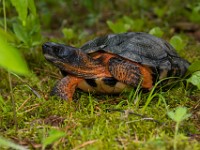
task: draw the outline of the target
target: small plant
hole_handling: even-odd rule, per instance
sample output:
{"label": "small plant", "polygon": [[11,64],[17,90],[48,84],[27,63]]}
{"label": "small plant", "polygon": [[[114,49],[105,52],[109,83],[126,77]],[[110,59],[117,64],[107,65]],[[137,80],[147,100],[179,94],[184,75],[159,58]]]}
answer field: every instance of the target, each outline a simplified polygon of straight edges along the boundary
{"label": "small plant", "polygon": [[194,86],[198,86],[197,87],[200,91],[200,61],[196,61],[194,62],[189,66],[188,70],[189,74],[191,74],[190,78],[187,79],[187,82],[193,84]]}
{"label": "small plant", "polygon": [[188,82],[196,86],[197,86],[197,87],[200,91],[200,71],[196,71],[196,73],[195,71],[189,79],[187,79]]}
{"label": "small plant", "polygon": [[131,31],[142,31],[142,30],[144,26],[144,20],[140,19],[133,19],[127,16],[125,16],[119,19],[115,22],[109,21],[108,19],[107,23],[108,27],[115,33],[121,33],[126,32],[130,30]]}
{"label": "small plant", "polygon": [[162,37],[164,33],[159,27],[156,27],[152,28],[149,32],[149,34],[151,34],[158,37]]}
{"label": "small plant", "polygon": [[124,24],[122,20],[118,20],[117,22],[113,23],[113,22],[108,20],[107,23],[107,24],[111,30],[115,33],[120,33],[127,32],[129,30],[129,26],[125,24]]}
{"label": "small plant", "polygon": [[68,41],[73,39],[74,37],[75,39],[75,34],[72,28],[63,28],[62,31],[63,35],[64,33],[64,38]]}
{"label": "small plant", "polygon": [[127,16],[125,16],[122,18],[123,22],[127,25],[125,26],[128,26],[131,31],[136,31],[134,32],[138,31],[140,31],[138,32],[142,31],[145,24],[144,19],[136,18],[134,18],[134,19]]}
{"label": "small plant", "polygon": [[189,67],[188,69],[189,73],[193,73],[197,71],[200,71],[200,60],[193,62]]}
{"label": "small plant", "polygon": [[44,150],[48,145],[53,144],[53,143],[66,135],[64,132],[58,130],[52,129],[49,131],[49,136],[45,138],[44,139],[42,145],[42,150]]}
{"label": "small plant", "polygon": [[200,23],[200,16],[199,18],[200,12],[200,2],[199,2],[195,4],[194,4],[189,7],[191,10],[191,12],[188,12],[188,17],[190,20],[190,21],[198,23]]}
{"label": "small plant", "polygon": [[163,7],[156,7],[154,8],[154,12],[159,18],[163,18],[163,16],[167,13],[165,12],[169,9],[168,8],[166,5]]}
{"label": "small plant", "polygon": [[170,111],[168,112],[168,116],[174,121],[176,122],[174,137],[174,146],[173,144],[174,150],[177,150],[177,140],[179,139],[177,139],[179,127],[181,122],[184,120],[188,119],[188,118],[192,115],[187,113],[187,108],[183,107],[178,107],[174,110],[176,111]]}
{"label": "small plant", "polygon": [[18,17],[13,25],[13,30],[16,36],[19,40],[25,44],[25,46],[30,47],[39,44],[41,41],[40,25],[38,15],[37,17],[36,9],[35,5],[34,0],[22,0],[18,1],[14,0],[11,0],[12,5],[13,5],[16,10],[18,14]]}
{"label": "small plant", "polygon": [[177,35],[173,36],[170,40],[170,44],[178,51],[183,50],[185,48],[186,44],[180,36]]}

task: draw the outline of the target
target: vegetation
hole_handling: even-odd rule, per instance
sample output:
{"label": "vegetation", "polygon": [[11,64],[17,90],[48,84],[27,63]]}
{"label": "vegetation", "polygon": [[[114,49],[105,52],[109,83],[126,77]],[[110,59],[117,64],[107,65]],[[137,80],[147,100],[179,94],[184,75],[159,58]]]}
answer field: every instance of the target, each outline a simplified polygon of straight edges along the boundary
{"label": "vegetation", "polygon": [[[200,2],[196,0],[179,0],[162,2],[162,1],[145,0],[139,1],[135,0],[113,1],[108,1],[104,0],[98,1],[87,0],[81,1],[67,0],[69,1],[61,0],[57,1],[51,0],[47,1],[21,0],[0,0],[0,44],[0,75],[1,79],[0,86],[0,149],[9,149],[8,147],[21,150],[28,149],[72,149],[76,150],[81,149],[118,149],[167,150],[169,149],[196,150],[200,149],[200,45]],[[81,91],[77,91],[75,95],[74,101],[70,103],[59,99],[55,97],[50,97],[48,93],[58,79],[63,78],[58,69],[47,62],[42,55],[41,44],[46,41],[53,41],[75,46],[80,46],[87,41],[97,36],[112,33],[128,32],[129,31],[140,31],[149,33],[162,38],[170,42],[181,56],[192,63],[187,74],[184,78],[176,80],[166,87],[155,86],[150,92],[142,93],[139,89],[134,89],[130,92],[125,92],[118,95],[96,95],[93,93],[85,93]]]}

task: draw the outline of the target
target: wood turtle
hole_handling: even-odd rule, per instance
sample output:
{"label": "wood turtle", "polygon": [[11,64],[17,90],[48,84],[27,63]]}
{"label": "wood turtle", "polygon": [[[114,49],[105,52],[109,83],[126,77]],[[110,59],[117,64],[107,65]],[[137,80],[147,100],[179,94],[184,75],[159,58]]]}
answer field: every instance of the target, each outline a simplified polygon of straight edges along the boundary
{"label": "wood turtle", "polygon": [[52,93],[66,100],[72,100],[72,98],[76,88],[83,89],[81,90],[88,92],[111,93],[119,93],[126,89],[134,88],[140,85],[144,89],[150,90],[153,86],[155,82],[161,79],[172,76],[177,77],[182,77],[185,73],[190,63],[179,56],[171,45],[164,40],[143,32],[127,32],[129,33],[111,34],[103,37],[99,37],[86,43],[80,48],[55,43],[51,42],[47,42],[42,45],[44,56],[48,61],[52,62],[55,66],[59,68],[64,76],[64,78],[59,81],[53,89]]}

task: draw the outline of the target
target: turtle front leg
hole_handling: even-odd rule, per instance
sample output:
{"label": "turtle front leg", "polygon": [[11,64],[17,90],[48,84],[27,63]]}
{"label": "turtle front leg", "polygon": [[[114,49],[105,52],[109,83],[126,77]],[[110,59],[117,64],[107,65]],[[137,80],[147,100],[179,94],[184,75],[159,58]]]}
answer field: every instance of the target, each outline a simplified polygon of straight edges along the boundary
{"label": "turtle front leg", "polygon": [[78,84],[80,82],[84,79],[80,78],[68,75],[68,76],[65,77],[58,82],[52,90],[51,93],[51,95],[56,95],[60,97],[62,99],[72,101],[73,95]]}
{"label": "turtle front leg", "polygon": [[109,70],[111,74],[112,74],[114,78],[123,83],[125,83],[134,87],[136,87],[141,83],[142,88],[147,89],[151,89],[153,85],[153,79],[151,69],[147,67],[127,60],[125,60],[118,58],[114,57],[109,60]]}

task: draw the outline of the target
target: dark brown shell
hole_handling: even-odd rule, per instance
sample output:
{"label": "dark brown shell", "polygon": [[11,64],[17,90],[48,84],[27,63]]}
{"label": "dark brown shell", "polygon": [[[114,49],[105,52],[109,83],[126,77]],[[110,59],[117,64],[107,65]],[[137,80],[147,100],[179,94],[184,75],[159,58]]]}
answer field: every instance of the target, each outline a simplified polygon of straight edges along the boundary
{"label": "dark brown shell", "polygon": [[160,73],[165,70],[174,74],[177,76],[181,76],[184,75],[189,65],[189,63],[178,55],[174,49],[169,43],[162,39],[161,39],[149,34],[141,32],[131,32],[127,33],[117,34],[112,34],[102,37],[97,38],[88,42],[81,47],[82,50],[86,53],[93,53],[102,50],[109,53],[113,53],[119,55],[119,56],[141,64],[146,65],[152,68],[154,68]]}

